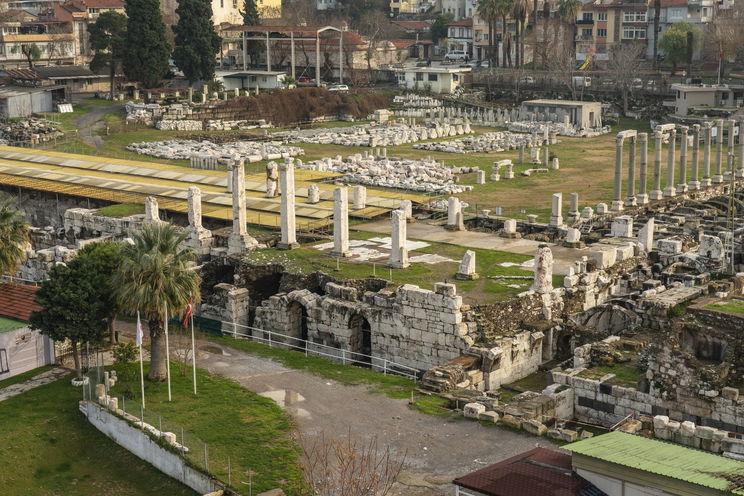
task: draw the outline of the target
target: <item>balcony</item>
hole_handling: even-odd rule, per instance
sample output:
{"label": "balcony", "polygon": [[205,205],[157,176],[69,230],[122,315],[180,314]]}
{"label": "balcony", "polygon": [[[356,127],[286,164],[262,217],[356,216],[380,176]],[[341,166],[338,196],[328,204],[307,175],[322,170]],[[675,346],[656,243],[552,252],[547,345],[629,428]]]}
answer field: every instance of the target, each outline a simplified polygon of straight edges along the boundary
{"label": "balcony", "polygon": [[594,20],[592,19],[579,19],[581,20],[577,20],[576,23],[578,25],[592,25],[594,24]]}

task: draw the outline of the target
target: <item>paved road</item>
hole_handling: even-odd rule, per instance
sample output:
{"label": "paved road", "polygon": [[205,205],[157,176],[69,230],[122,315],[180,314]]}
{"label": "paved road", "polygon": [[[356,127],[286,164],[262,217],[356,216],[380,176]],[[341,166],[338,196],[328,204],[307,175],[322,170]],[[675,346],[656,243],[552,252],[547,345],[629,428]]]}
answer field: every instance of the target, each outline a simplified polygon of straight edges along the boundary
{"label": "paved road", "polygon": [[[410,408],[407,401],[370,393],[366,386],[348,386],[302,371],[290,369],[277,362],[207,341],[198,341],[197,366],[218,375],[235,380],[248,389],[273,399],[296,419],[300,434],[308,440],[321,433],[342,438],[350,431],[353,436],[368,439],[376,435],[379,447],[389,446],[400,456],[405,453],[406,467],[394,494],[401,496],[452,495],[455,489],[448,483],[453,478],[533,448],[537,442],[546,447],[553,446],[547,440],[486,426],[457,416],[439,417],[426,415]],[[121,322],[116,327],[131,337],[131,324]]]}

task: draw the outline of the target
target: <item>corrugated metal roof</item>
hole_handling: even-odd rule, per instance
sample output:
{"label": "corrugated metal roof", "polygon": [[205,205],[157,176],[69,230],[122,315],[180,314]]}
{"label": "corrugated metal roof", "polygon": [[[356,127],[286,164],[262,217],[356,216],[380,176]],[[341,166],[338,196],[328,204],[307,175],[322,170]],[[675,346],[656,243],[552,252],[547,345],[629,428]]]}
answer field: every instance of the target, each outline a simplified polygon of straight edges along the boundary
{"label": "corrugated metal roof", "polygon": [[564,446],[568,451],[619,465],[683,481],[700,486],[729,492],[733,494],[744,495],[744,462],[731,459],[706,452],[640,436],[615,431],[610,433],[580,441]]}

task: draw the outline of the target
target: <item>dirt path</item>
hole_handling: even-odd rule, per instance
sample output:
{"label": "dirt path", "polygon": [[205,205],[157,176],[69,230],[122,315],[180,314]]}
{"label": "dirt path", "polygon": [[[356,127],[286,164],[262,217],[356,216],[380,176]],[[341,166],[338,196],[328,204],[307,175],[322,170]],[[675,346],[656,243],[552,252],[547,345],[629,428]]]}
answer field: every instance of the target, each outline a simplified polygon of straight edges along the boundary
{"label": "dirt path", "polygon": [[109,106],[93,106],[91,111],[74,118],[70,121],[77,129],[78,134],[85,143],[102,149],[104,145],[101,137],[95,134],[106,127],[104,119],[105,115],[117,112],[124,107],[121,103]]}
{"label": "dirt path", "polygon": [[0,389],[0,402],[27,391],[54,381],[70,373],[69,370],[61,368],[54,368],[54,369],[43,372],[24,381]]}
{"label": "dirt path", "polygon": [[[249,389],[274,400],[294,417],[302,436],[310,440],[321,433],[342,438],[350,431],[353,436],[368,439],[376,435],[380,446],[389,446],[398,454],[406,453],[406,470],[399,479],[396,495],[414,496],[454,494],[454,486],[448,483],[453,478],[531,449],[538,443],[546,448],[554,446],[546,440],[493,427],[485,427],[479,423],[456,417],[442,417],[426,415],[408,407],[408,401],[370,393],[366,386],[348,386],[307,372],[290,369],[277,362],[208,341],[197,341],[197,366],[220,376],[232,379]],[[121,322],[117,326],[120,332],[131,338],[132,324]]]}

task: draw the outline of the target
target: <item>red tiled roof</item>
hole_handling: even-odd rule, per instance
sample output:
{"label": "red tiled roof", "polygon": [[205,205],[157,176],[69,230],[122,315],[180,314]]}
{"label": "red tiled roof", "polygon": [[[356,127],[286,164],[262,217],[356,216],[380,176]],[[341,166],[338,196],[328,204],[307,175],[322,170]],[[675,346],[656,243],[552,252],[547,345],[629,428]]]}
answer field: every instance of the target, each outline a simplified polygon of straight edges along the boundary
{"label": "red tiled roof", "polygon": [[76,4],[81,4],[89,8],[101,8],[122,9],[125,7],[125,3],[121,0],[80,0],[76,1],[74,0],[69,3]]}
{"label": "red tiled roof", "polygon": [[674,7],[683,7],[681,6],[687,7],[688,5],[688,0],[662,0],[661,3],[661,8]]}
{"label": "red tiled roof", "polygon": [[536,448],[529,451],[454,480],[454,484],[491,496],[578,496],[581,490],[588,486],[585,482],[573,475],[570,455],[542,448]]}
{"label": "red tiled roof", "polygon": [[394,40],[390,42],[395,46],[396,49],[403,49],[407,48],[416,44],[416,40]]}
{"label": "red tiled roof", "polygon": [[397,25],[405,29],[412,30],[422,30],[429,29],[432,24],[428,21],[392,21],[392,23]]}
{"label": "red tiled roof", "polygon": [[0,315],[27,322],[32,311],[42,310],[41,308],[34,300],[39,287],[35,286],[28,286],[9,283],[2,283],[0,286]]}
{"label": "red tiled roof", "polygon": [[446,26],[459,26],[472,27],[473,23],[472,17],[467,19],[465,19],[447,24]]}

